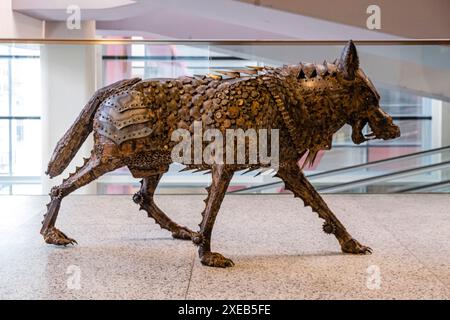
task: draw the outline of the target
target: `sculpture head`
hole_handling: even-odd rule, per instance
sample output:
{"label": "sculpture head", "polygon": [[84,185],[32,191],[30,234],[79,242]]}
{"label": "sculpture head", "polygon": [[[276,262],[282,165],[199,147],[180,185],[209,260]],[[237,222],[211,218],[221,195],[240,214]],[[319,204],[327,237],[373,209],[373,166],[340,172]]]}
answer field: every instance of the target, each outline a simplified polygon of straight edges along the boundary
{"label": "sculpture head", "polygon": [[[348,95],[349,99],[344,99],[344,110],[349,116],[347,123],[352,126],[352,139],[355,144],[359,144],[370,139],[381,139],[386,140],[396,138],[400,136],[400,130],[398,126],[394,124],[391,116],[381,109],[379,104],[380,100],[380,96],[372,82],[370,80],[359,67],[359,58],[354,43],[350,40],[343,49],[338,65],[339,75]],[[361,132],[367,123],[372,132],[366,135]]]}

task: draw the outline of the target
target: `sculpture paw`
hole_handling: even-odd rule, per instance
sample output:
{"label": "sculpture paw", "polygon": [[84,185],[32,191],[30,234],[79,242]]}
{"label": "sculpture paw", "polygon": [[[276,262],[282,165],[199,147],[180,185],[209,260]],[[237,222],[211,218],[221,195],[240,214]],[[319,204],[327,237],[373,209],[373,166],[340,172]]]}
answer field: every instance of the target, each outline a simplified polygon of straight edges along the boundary
{"label": "sculpture paw", "polygon": [[359,254],[370,254],[372,253],[372,249],[370,247],[362,245],[356,240],[352,238],[344,243],[341,247],[341,248],[344,253]]}
{"label": "sculpture paw", "polygon": [[186,227],[179,227],[177,230],[172,233],[172,237],[176,239],[187,240],[191,240],[197,234],[194,232]]}
{"label": "sculpture paw", "polygon": [[44,241],[49,244],[59,245],[66,246],[69,244],[73,244],[71,245],[77,244],[77,241],[68,237],[62,232],[55,228],[53,227],[49,229],[44,233]]}
{"label": "sculpture paw", "polygon": [[226,258],[222,255],[218,253],[212,252],[205,252],[201,257],[201,262],[202,264],[207,266],[225,268],[234,266],[234,262],[230,259]]}

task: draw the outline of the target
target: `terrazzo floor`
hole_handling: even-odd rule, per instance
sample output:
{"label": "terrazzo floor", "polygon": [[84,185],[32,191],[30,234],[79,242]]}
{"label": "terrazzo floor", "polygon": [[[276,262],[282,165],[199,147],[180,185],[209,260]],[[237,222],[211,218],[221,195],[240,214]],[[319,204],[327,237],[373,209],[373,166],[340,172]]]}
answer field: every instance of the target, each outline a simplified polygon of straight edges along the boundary
{"label": "terrazzo floor", "polygon": [[[57,224],[60,229],[78,241],[79,245],[65,248],[46,245],[39,234],[40,223],[48,197],[37,196],[0,196],[0,299],[9,299],[448,299],[450,295],[450,197],[446,195],[324,195],[325,199],[354,237],[374,250],[373,255],[359,256],[342,254],[335,238],[320,231],[322,221],[298,200],[289,195],[227,195],[221,209],[213,235],[213,249],[234,260],[236,266],[228,269],[218,269],[201,266],[195,248],[191,242],[172,239],[169,233],[161,229],[142,211],[138,211],[130,196],[91,196],[73,195],[64,199]],[[203,195],[161,195],[156,197],[158,205],[178,222],[194,228],[198,225],[203,204]]]}

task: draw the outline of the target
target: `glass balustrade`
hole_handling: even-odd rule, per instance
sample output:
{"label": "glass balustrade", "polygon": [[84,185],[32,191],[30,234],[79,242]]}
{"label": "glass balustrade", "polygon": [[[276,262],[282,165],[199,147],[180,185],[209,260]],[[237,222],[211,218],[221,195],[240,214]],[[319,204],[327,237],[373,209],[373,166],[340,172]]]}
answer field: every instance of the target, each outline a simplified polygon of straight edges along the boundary
{"label": "glass balustrade", "polygon": [[[43,41],[15,43],[4,40],[0,41],[0,194],[46,194],[50,185],[59,181],[49,181],[43,173],[56,142],[70,125],[95,89],[121,79],[133,77],[156,78],[201,75],[231,68],[244,68],[248,66],[277,66],[307,62],[335,61],[345,42],[253,41],[175,41],[171,42],[124,39],[120,40],[76,41]],[[450,43],[444,41],[378,42],[356,42],[362,68],[375,84],[381,94],[381,107],[392,116],[401,129],[403,136],[394,140],[376,140],[354,145],[350,138],[351,128],[346,126],[334,135],[332,151],[320,152],[313,166],[304,169],[313,184],[324,192],[368,193],[399,192],[448,192],[450,187],[444,183],[450,179],[445,163],[450,161],[450,150],[445,149],[435,153],[401,158],[395,161],[382,161],[387,159],[405,156],[450,145]],[[201,193],[210,180],[210,176],[199,173],[177,172],[184,166],[174,163],[162,180],[158,192],[165,193]],[[125,167],[102,177],[82,192],[104,194],[132,194],[140,186]],[[254,175],[237,173],[230,186],[230,191],[266,193],[284,193],[283,185],[269,174]],[[87,155],[92,143],[90,137],[80,152]],[[70,166],[72,172],[75,165],[81,165],[77,157]],[[364,167],[351,167],[377,162],[377,164]],[[350,169],[326,174],[342,168]],[[405,175],[394,174],[405,171]],[[349,183],[357,181],[354,187]],[[426,168],[419,172],[417,168]]]}

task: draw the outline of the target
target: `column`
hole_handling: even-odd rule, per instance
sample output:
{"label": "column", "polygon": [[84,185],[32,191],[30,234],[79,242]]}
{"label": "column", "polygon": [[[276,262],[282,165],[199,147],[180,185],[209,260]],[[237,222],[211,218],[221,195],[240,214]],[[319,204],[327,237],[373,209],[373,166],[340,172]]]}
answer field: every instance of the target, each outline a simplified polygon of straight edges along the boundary
{"label": "column", "polygon": [[[61,175],[50,180],[44,173],[48,162],[58,141],[75,120],[85,104],[96,90],[97,58],[95,45],[81,44],[74,45],[66,44],[45,44],[41,49],[42,98],[43,96],[42,111],[42,157],[43,165],[42,181],[43,193],[48,193],[52,186],[60,184],[63,178],[67,177],[69,173],[75,171],[75,166],[79,166],[83,163],[82,158],[90,155],[92,147],[92,133],[88,138],[68,167]],[[95,39],[95,21],[82,21],[80,30],[67,30],[65,22],[45,22],[45,37],[59,39],[75,38],[80,39]],[[94,182],[76,192],[78,193],[91,194],[96,193],[96,183]]]}

